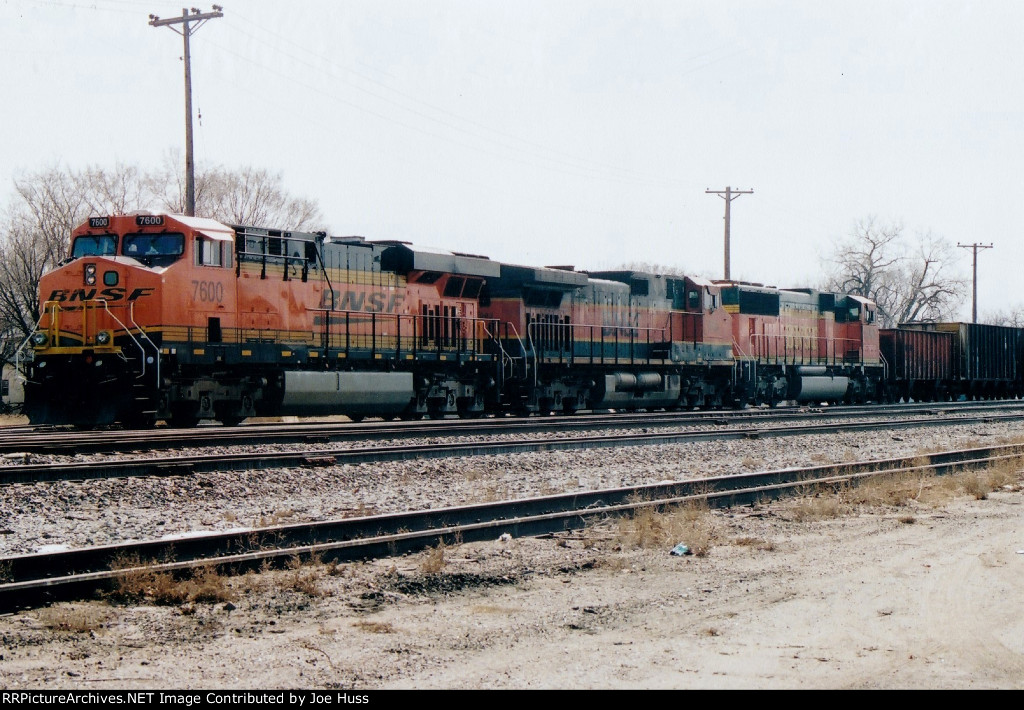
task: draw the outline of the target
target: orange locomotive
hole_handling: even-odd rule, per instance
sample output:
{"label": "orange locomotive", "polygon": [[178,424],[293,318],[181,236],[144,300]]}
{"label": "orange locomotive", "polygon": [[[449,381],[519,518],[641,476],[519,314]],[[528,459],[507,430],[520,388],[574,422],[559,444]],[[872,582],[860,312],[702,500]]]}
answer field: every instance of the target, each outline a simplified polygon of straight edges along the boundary
{"label": "orange locomotive", "polygon": [[484,411],[478,385],[493,381],[494,356],[484,351],[489,325],[477,315],[478,295],[485,279],[497,273],[497,264],[479,257],[419,250],[398,242],[372,243],[358,237],[327,239],[324,235],[241,227],[228,227],[208,219],[166,215],[123,215],[93,218],[73,232],[70,259],[40,280],[41,319],[30,339],[34,355],[27,372],[25,409],[32,423],[123,424],[146,426],[161,418],[182,427],[210,417],[229,424],[257,415],[343,413],[352,416]]}
{"label": "orange locomotive", "polygon": [[[620,409],[741,406],[751,403],[773,405],[783,400],[843,402],[873,399],[883,396],[883,366],[879,352],[874,303],[858,297],[812,291],[796,291],[632,271],[576,272],[568,268],[546,269],[501,265],[501,278],[488,284],[489,299],[480,309],[483,314],[523,335],[524,377],[506,378],[505,399],[519,400],[526,411],[573,411],[577,409]],[[516,352],[515,342],[506,339],[505,352]]]}
{"label": "orange locomotive", "polygon": [[413,247],[409,243],[224,225],[212,220],[172,215],[135,214],[91,218],[73,232],[70,257],[40,280],[41,320],[28,342],[24,409],[33,423],[148,426],[162,419],[174,426],[190,426],[205,418],[233,424],[251,416],[338,413],[357,419],[367,416],[406,417],[615,409],[730,406],[790,399],[838,401],[875,398],[881,390],[882,371],[873,303],[847,295],[773,289],[630,271],[593,272],[501,264],[485,257]]}

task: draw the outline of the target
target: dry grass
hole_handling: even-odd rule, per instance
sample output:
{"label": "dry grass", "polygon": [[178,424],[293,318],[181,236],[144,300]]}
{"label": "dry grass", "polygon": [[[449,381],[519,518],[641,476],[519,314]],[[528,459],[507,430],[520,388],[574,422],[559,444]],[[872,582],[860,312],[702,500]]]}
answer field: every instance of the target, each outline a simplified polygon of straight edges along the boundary
{"label": "dry grass", "polygon": [[855,486],[850,487],[844,491],[844,500],[851,505],[902,507],[920,499],[923,489],[934,481],[934,475],[918,472],[906,472],[888,476],[870,478]]}
{"label": "dry grass", "polygon": [[743,537],[736,538],[731,541],[733,545],[745,547],[750,547],[762,551],[772,551],[776,550],[776,546],[773,542],[754,537],[745,536]]}
{"label": "dry grass", "polygon": [[986,500],[992,489],[984,472],[971,472],[961,475],[960,484],[963,491],[977,500]]}
{"label": "dry grass", "polygon": [[[843,486],[837,489],[837,495],[828,495],[811,486],[801,492],[800,497],[791,503],[791,514],[796,521],[820,520],[837,517],[860,508],[900,508],[918,506],[937,508],[946,505],[955,498],[966,495],[983,501],[995,490],[1018,490],[1022,485],[1022,460],[1016,459],[997,464],[985,470],[958,472],[939,476],[929,470],[908,471],[864,479],[856,485]],[[921,467],[929,463],[931,457],[922,453],[914,458],[912,466]],[[897,519],[903,524],[915,523],[915,517],[908,512]]]}
{"label": "dry grass", "polygon": [[619,520],[616,540],[625,547],[646,549],[651,548],[669,549],[680,542],[686,544],[695,556],[706,556],[717,538],[713,518],[705,502],[688,504],[668,511],[662,512],[649,507],[641,508],[631,516]]}
{"label": "dry grass", "polygon": [[988,479],[993,490],[1004,488],[1015,490],[1019,490],[1024,482],[1024,459],[1019,458],[1011,460],[1007,460],[987,469]]}
{"label": "dry grass", "polygon": [[497,615],[510,616],[516,612],[516,610],[510,608],[487,604],[474,605],[470,610],[470,612],[476,614]]}
{"label": "dry grass", "polygon": [[389,622],[383,622],[364,620],[358,620],[352,624],[353,627],[369,633],[378,634],[390,634],[395,632],[393,625]]}
{"label": "dry grass", "polygon": [[304,562],[300,557],[297,556],[290,558],[286,566],[285,583],[286,588],[314,597],[323,596],[323,591],[320,584],[325,568],[315,556]]}
{"label": "dry grass", "polygon": [[37,612],[37,618],[41,625],[50,630],[74,633],[88,633],[100,630],[109,617],[106,611],[93,605],[87,606],[67,606],[49,607],[41,609]]}
{"label": "dry grass", "polygon": [[793,520],[803,522],[836,518],[846,513],[850,508],[843,503],[840,496],[825,493],[801,497],[796,500],[790,509]]}
{"label": "dry grass", "polygon": [[176,575],[166,571],[158,571],[140,566],[138,558],[124,558],[116,561],[111,568],[121,571],[115,578],[110,598],[125,601],[144,601],[160,605],[174,605],[189,602],[205,602],[214,603],[233,600],[235,596],[228,583],[228,579],[211,566],[204,566]]}
{"label": "dry grass", "polygon": [[440,541],[436,547],[431,548],[427,548],[425,555],[419,566],[421,571],[427,574],[436,574],[442,571],[447,563],[445,557],[446,547],[443,541]]}

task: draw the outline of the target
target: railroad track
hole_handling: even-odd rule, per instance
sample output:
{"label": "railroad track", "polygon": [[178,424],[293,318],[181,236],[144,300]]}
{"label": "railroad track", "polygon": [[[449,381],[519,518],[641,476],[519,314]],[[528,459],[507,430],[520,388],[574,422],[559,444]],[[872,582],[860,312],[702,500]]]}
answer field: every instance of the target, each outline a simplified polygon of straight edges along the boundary
{"label": "railroad track", "polygon": [[803,421],[823,418],[848,419],[869,416],[907,416],[944,412],[978,413],[1024,411],[1024,401],[1001,401],[830,407],[791,407],[787,408],[676,412],[656,412],[637,414],[604,414],[519,418],[504,417],[475,420],[433,420],[418,422],[327,423],[323,422],[256,424],[234,427],[210,425],[193,429],[109,430],[85,431],[56,427],[0,427],[0,455],[30,454],[59,455],[91,453],[112,453],[136,450],[158,451],[185,447],[360,442],[413,439],[427,437],[520,434],[560,431],[568,432],[643,427],[665,427],[764,421]]}
{"label": "railroad track", "polygon": [[1024,419],[1024,408],[1018,408],[1010,413],[998,415],[980,411],[969,415],[936,413],[894,421],[889,419],[855,422],[821,423],[752,428],[728,426],[728,420],[721,420],[720,428],[662,432],[646,430],[625,434],[568,436],[556,438],[469,441],[450,443],[405,444],[351,448],[264,452],[226,453],[164,457],[118,458],[79,462],[13,465],[0,467],[0,486],[15,483],[42,482],[137,476],[175,476],[202,473],[300,467],[312,467],[432,458],[441,458],[600,448],[610,448],[817,434],[1005,421]]}
{"label": "railroad track", "polygon": [[803,492],[810,487],[839,487],[871,478],[910,472],[933,472],[937,474],[984,468],[1003,461],[1019,461],[1024,453],[1024,443],[944,452],[921,456],[741,474],[650,485],[591,491],[424,511],[284,525],[48,553],[0,558],[0,612],[36,606],[59,600],[88,597],[110,587],[120,577],[142,572],[179,573],[201,567],[214,567],[222,573],[234,573],[284,563],[296,558],[340,562],[402,554],[436,544],[494,539],[506,533],[516,537],[532,536],[582,528],[595,520],[631,514],[642,508],[664,509],[700,499],[712,507],[726,507]]}

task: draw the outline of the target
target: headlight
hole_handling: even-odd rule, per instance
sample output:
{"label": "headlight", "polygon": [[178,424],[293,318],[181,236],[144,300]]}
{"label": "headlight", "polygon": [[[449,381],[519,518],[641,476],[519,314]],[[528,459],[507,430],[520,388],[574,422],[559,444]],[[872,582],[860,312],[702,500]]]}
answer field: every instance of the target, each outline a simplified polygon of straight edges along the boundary
{"label": "headlight", "polygon": [[44,332],[38,331],[32,335],[31,338],[32,343],[37,347],[41,347],[47,344],[47,336]]}
{"label": "headlight", "polygon": [[96,264],[86,264],[84,271],[84,280],[87,285],[94,285],[96,282]]}
{"label": "headlight", "polygon": [[109,331],[99,331],[96,335],[96,343],[100,345],[105,345],[109,343],[111,339],[111,335]]}

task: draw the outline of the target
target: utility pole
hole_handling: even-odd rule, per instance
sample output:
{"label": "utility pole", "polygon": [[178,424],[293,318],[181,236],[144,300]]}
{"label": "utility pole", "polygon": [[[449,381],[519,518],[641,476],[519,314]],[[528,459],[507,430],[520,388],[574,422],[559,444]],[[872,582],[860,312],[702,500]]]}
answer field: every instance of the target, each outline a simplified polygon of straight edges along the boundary
{"label": "utility pole", "polygon": [[984,249],[993,248],[993,244],[984,245],[979,243],[969,244],[962,244],[958,243],[956,247],[971,249],[973,254],[973,283],[972,306],[972,323],[977,323],[977,257],[979,249]]}
{"label": "utility pole", "polygon": [[[195,207],[195,196],[192,121],[190,50],[190,36],[208,20],[223,17],[222,6],[212,4],[213,12],[203,13],[197,8],[183,9],[181,18],[162,19],[153,14],[149,15],[150,25],[155,27],[166,26],[183,37],[184,43],[184,62],[186,139],[186,194],[185,215],[194,217]],[[173,26],[178,24],[182,25],[181,30]]]}
{"label": "utility pole", "polygon": [[730,230],[731,202],[739,196],[743,194],[753,194],[753,190],[734,190],[728,186],[725,190],[713,191],[706,188],[706,194],[717,194],[725,200],[724,233],[724,280],[731,280],[730,271]]}

